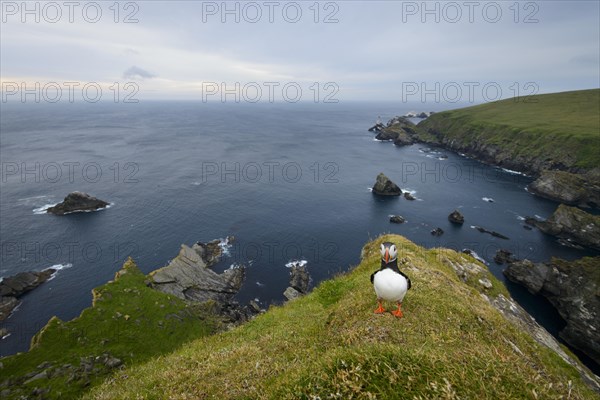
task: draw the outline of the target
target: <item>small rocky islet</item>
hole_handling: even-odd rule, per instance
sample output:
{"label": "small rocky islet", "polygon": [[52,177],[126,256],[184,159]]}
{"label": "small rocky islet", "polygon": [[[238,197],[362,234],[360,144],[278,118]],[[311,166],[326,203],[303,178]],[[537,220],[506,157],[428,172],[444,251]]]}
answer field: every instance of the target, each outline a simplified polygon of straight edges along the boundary
{"label": "small rocky islet", "polygon": [[62,202],[50,207],[46,211],[47,213],[61,216],[64,215],[77,212],[83,212],[96,211],[108,207],[110,203],[92,196],[86,193],[76,191],[68,194]]}

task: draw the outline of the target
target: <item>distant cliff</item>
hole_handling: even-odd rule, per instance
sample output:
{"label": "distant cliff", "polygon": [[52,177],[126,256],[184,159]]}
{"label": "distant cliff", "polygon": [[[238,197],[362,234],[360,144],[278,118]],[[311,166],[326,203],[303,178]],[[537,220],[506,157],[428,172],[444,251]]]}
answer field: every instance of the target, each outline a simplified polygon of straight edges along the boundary
{"label": "distant cliff", "polygon": [[458,152],[464,153],[485,162],[537,176],[544,170],[562,170],[574,173],[587,173],[600,170],[600,89],[548,94],[510,99],[454,110],[437,113],[418,124],[422,140],[440,144]]}

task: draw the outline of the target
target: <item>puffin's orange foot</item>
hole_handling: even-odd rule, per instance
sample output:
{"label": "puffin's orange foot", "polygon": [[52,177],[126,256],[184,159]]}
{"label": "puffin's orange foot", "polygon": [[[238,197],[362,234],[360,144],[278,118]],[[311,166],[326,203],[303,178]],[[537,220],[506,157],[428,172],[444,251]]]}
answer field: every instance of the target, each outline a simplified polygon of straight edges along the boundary
{"label": "puffin's orange foot", "polygon": [[385,313],[385,309],[382,306],[382,305],[380,301],[378,307],[375,311],[374,309],[374,313],[378,314],[382,314]]}
{"label": "puffin's orange foot", "polygon": [[392,310],[392,314],[398,318],[402,318],[403,316],[403,314],[401,310],[401,305],[402,304],[398,303],[398,307],[397,310],[393,311]]}

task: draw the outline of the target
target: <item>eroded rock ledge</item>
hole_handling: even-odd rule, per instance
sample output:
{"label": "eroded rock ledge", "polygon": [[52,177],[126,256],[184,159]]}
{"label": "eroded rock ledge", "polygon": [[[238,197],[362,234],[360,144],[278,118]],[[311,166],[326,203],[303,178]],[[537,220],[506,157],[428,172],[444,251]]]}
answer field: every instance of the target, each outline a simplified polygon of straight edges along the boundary
{"label": "eroded rock ledge", "polygon": [[571,262],[556,258],[547,263],[535,263],[529,260],[516,260],[511,257],[506,268],[503,272],[508,279],[525,287],[533,294],[540,294],[547,298],[567,323],[566,327],[559,333],[560,337],[572,346],[582,351],[600,365],[600,299],[598,295],[600,288],[600,257],[587,257]]}
{"label": "eroded rock ledge", "polygon": [[24,294],[34,289],[49,279],[57,270],[50,268],[42,271],[35,271],[23,272],[10,277],[4,278],[0,283],[0,321],[6,319],[18,304],[18,298]]}
{"label": "eroded rock ledge", "polygon": [[232,267],[219,274],[209,268],[219,261],[223,251],[218,240],[207,243],[198,242],[191,247],[182,244],[179,254],[167,266],[154,271],[149,274],[149,287],[188,301],[199,302],[213,301],[216,307],[216,311],[231,322],[242,322],[247,320],[257,313],[256,307],[240,305],[232,299],[242,286],[245,276],[245,266]]}

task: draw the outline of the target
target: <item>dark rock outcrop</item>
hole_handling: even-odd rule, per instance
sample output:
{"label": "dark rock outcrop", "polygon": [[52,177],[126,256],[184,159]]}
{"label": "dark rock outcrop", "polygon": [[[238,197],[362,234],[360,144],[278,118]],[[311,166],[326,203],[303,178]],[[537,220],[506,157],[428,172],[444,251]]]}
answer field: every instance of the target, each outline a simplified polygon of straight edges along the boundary
{"label": "dark rock outcrop", "polygon": [[567,205],[576,205],[586,207],[600,207],[600,178],[590,175],[585,175],[575,174],[564,171],[543,171],[538,179],[537,179],[528,186],[528,190],[532,193]]}
{"label": "dark rock outcrop", "polygon": [[7,318],[18,303],[17,298],[39,286],[50,278],[56,271],[56,270],[50,268],[42,271],[37,271],[23,272],[13,276],[5,278],[0,282],[0,322]]}
{"label": "dark rock outcrop", "polygon": [[105,201],[101,200],[82,192],[72,192],[65,197],[64,201],[54,206],[47,209],[47,213],[58,215],[62,215],[75,212],[88,211],[93,211],[107,207],[109,203]]}
{"label": "dark rock outcrop", "polygon": [[394,215],[390,216],[390,222],[392,223],[401,224],[405,222],[405,218],[399,215]]}
{"label": "dark rock outcrop", "polygon": [[[152,288],[191,302],[200,302],[213,301],[213,312],[221,317],[225,322],[237,324],[247,321],[260,312],[258,307],[251,305],[241,305],[233,299],[243,284],[245,277],[245,266],[237,266],[230,268],[219,274],[209,268],[219,261],[223,251],[220,240],[215,240],[208,243],[197,242],[191,248],[183,243],[179,254],[166,266],[150,273],[148,285]],[[227,242],[233,241],[233,237],[228,237]]]}
{"label": "dark rock outcrop", "polygon": [[502,265],[503,264],[512,262],[516,261],[516,259],[510,251],[505,249],[501,249],[496,252],[496,253],[494,257],[494,261],[498,264]]}
{"label": "dark rock outcrop", "polygon": [[491,231],[479,226],[475,226],[475,229],[482,233],[486,233],[498,238],[506,240],[508,240],[510,239],[506,236],[495,231]]}
{"label": "dark rock outcrop", "polygon": [[449,213],[448,220],[451,222],[455,224],[460,224],[461,226],[464,222],[464,217],[458,210],[454,210],[450,215]]}
{"label": "dark rock outcrop", "polygon": [[290,271],[290,280],[289,285],[284,292],[284,296],[289,300],[294,299],[308,293],[308,290],[310,282],[310,275],[307,270],[304,264],[300,262],[296,262],[291,264]]}
{"label": "dark rock outcrop", "polygon": [[440,228],[438,227],[434,229],[429,233],[434,236],[440,236],[445,232]]}
{"label": "dark rock outcrop", "polygon": [[404,197],[406,200],[413,201],[417,199],[411,194],[411,193],[407,191],[408,192],[404,192]]}
{"label": "dark rock outcrop", "polygon": [[577,208],[568,206],[561,204],[549,218],[545,221],[540,221],[534,218],[526,218],[526,223],[538,227],[541,231],[545,233],[578,245],[600,250],[600,216],[595,216]]}
{"label": "dark rock outcrop", "polygon": [[400,196],[402,193],[401,189],[384,174],[381,173],[377,176],[375,185],[373,187],[373,193],[382,196]]}
{"label": "dark rock outcrop", "polygon": [[150,286],[155,289],[182,299],[201,302],[211,300],[219,302],[227,302],[239,291],[245,276],[245,267],[231,268],[219,274],[209,269],[209,265],[214,264],[216,247],[209,244],[200,244],[196,243],[191,248],[184,244],[181,247],[180,253],[166,266],[150,273]]}
{"label": "dark rock outcrop", "polygon": [[507,278],[526,287],[531,293],[540,294],[548,299],[567,323],[566,327],[559,333],[566,342],[585,353],[596,362],[600,364],[600,295],[600,257],[587,257],[571,262],[555,258],[548,263],[534,263],[528,260],[510,262],[504,273]]}
{"label": "dark rock outcrop", "polygon": [[400,146],[410,145],[417,141],[415,125],[404,117],[399,117],[397,116],[388,121],[387,125],[378,124],[368,130],[376,133],[377,131],[376,139],[384,141],[393,141],[395,145]]}

